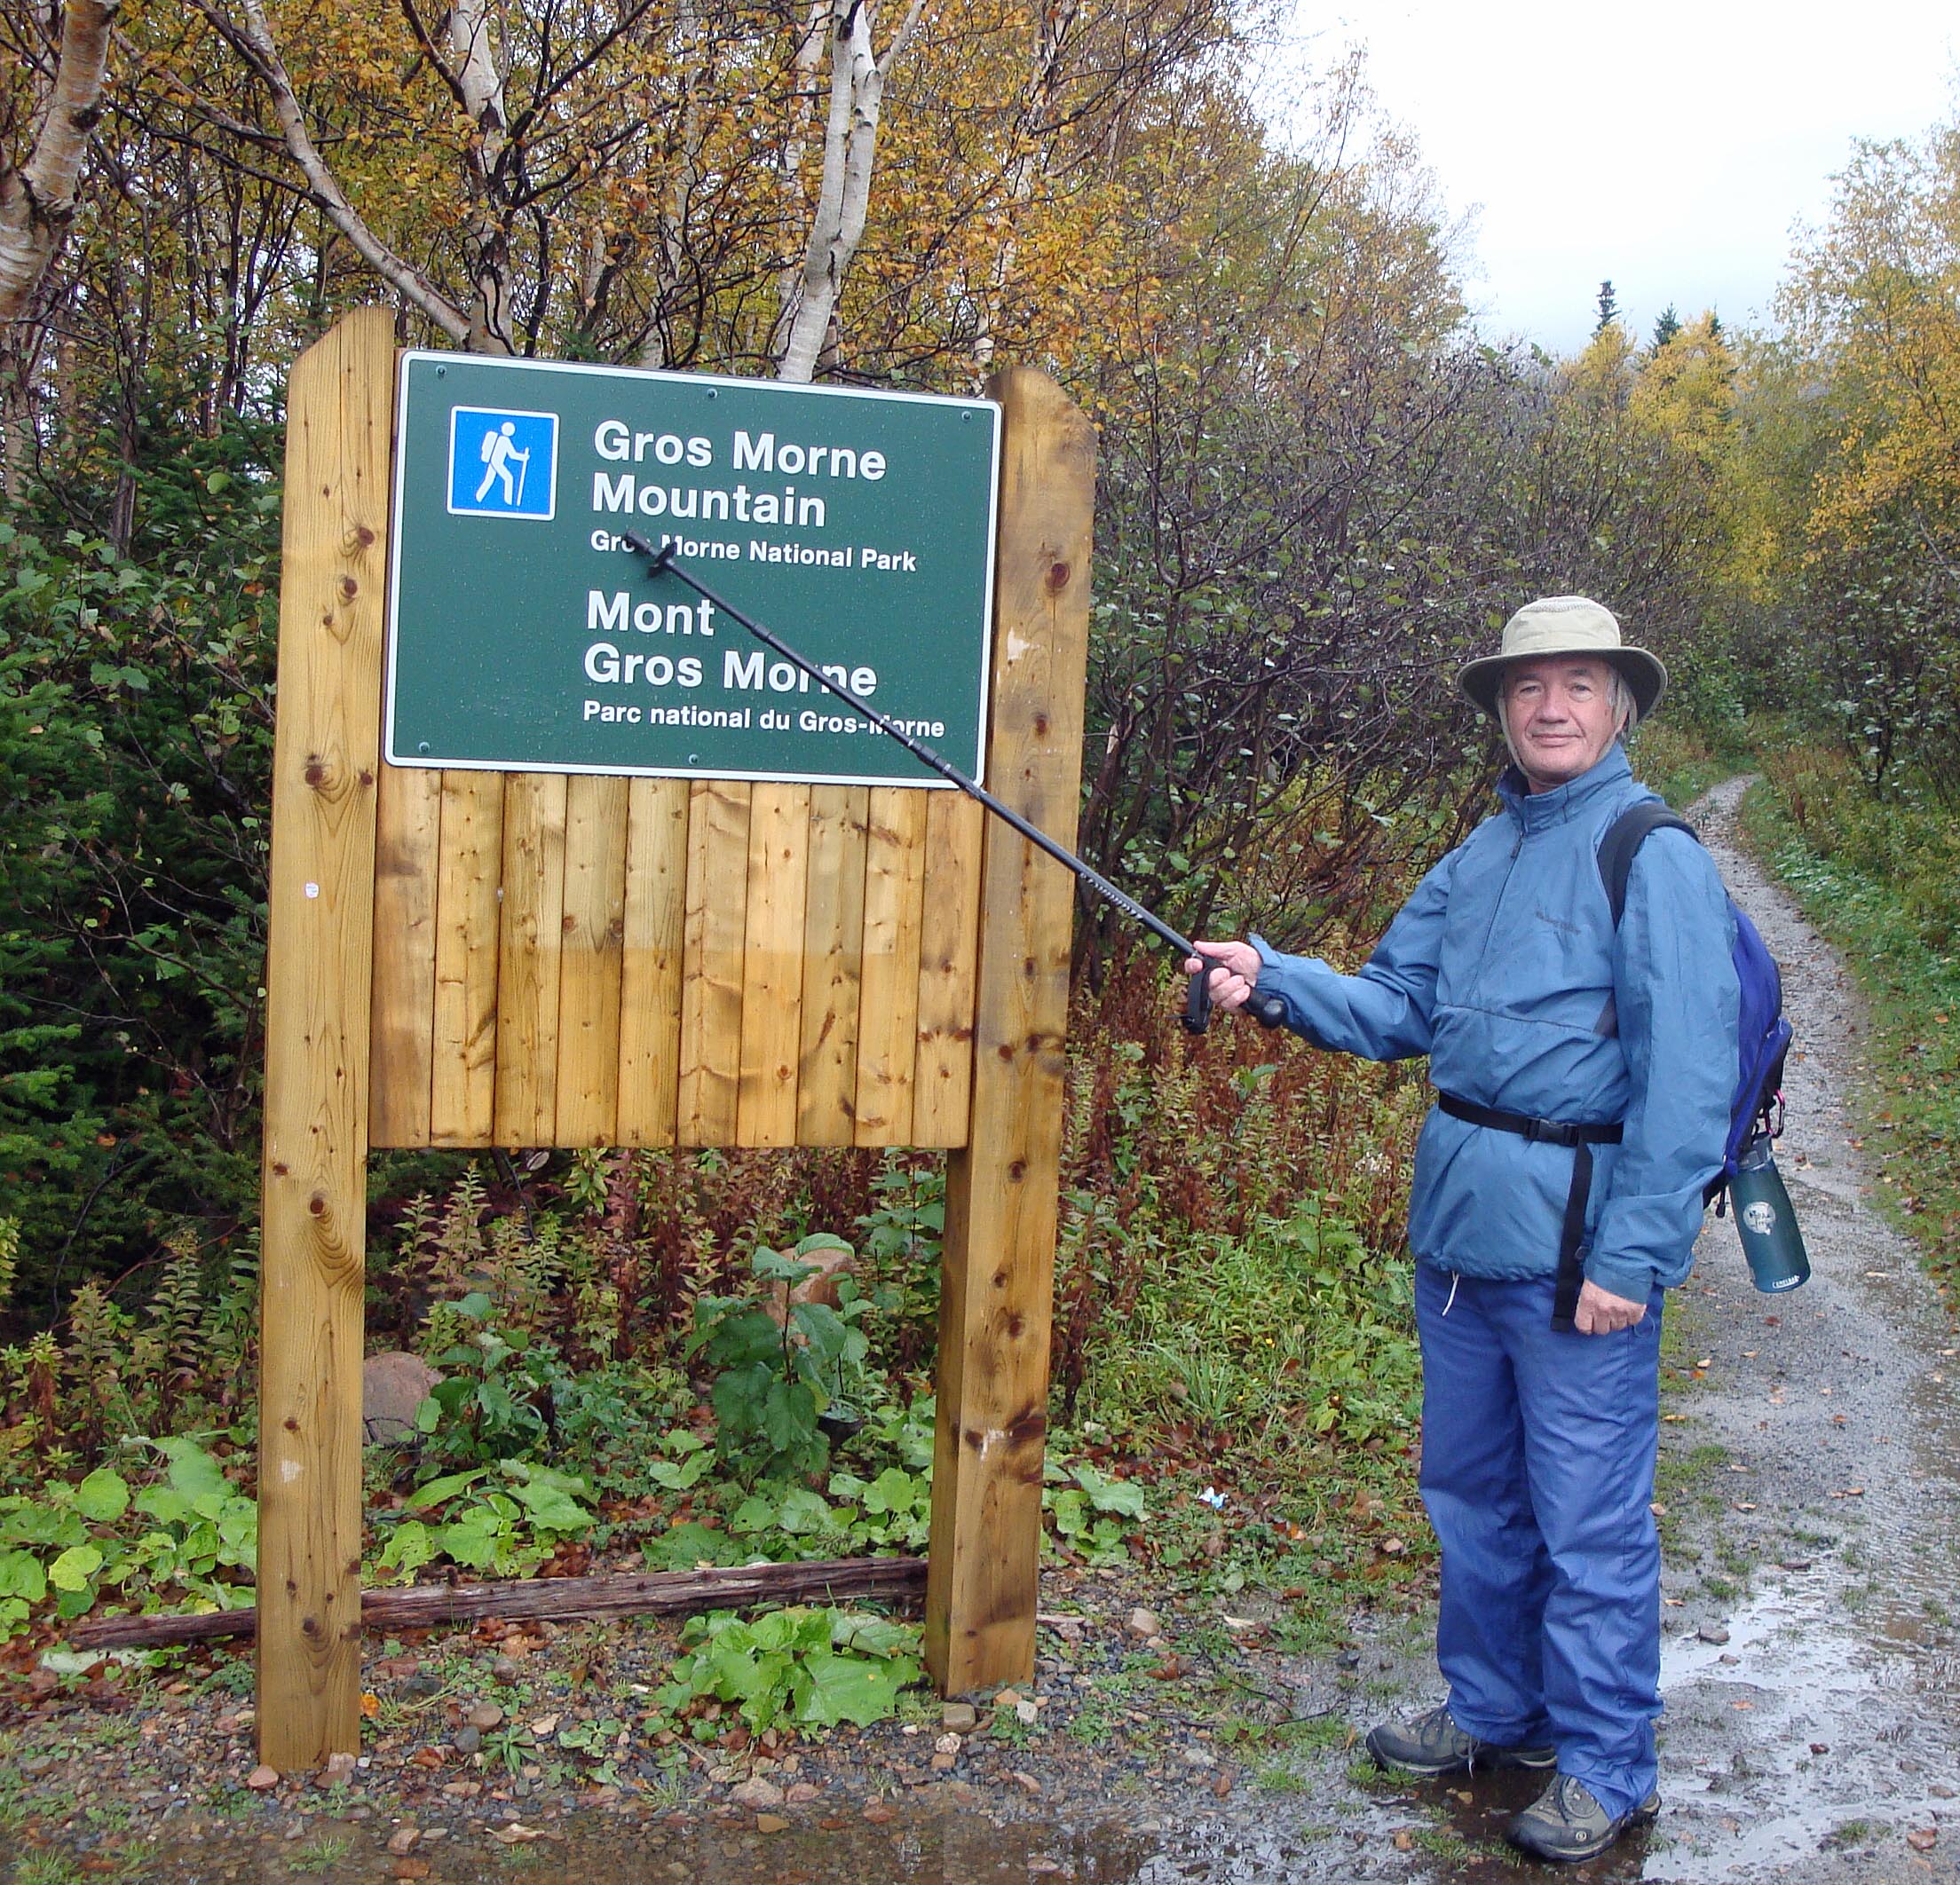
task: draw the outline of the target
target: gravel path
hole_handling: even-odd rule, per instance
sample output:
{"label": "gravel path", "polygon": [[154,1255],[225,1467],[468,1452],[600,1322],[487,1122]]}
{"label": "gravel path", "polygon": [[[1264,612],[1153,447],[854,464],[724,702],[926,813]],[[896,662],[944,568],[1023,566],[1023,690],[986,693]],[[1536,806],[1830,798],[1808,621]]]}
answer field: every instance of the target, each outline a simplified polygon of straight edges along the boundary
{"label": "gravel path", "polygon": [[1670,1551],[1664,1786],[1669,1807],[1646,1867],[1648,1878],[1902,1881],[1960,1878],[1960,1558],[1959,1337],[1907,1244],[1863,1199],[1871,1179],[1846,1099],[1863,1049],[1858,1005],[1843,967],[1735,840],[1733,821],[1745,782],[1731,780],[1704,799],[1694,814],[1732,889],[1781,963],[1798,1044],[1788,1070],[1789,1125],[1777,1155],[1806,1233],[1814,1277],[1799,1292],[1772,1299],[1752,1290],[1732,1225],[1711,1223],[1682,1310],[1678,1363],[1703,1377],[1674,1400],[1665,1452],[1673,1462],[1704,1452]]}

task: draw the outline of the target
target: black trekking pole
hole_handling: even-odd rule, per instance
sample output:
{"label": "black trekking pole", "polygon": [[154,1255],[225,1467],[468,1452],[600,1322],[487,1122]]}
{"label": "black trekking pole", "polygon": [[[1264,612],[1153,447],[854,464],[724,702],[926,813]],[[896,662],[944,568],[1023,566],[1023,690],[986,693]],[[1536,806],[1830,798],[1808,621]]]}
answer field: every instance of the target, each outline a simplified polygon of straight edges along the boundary
{"label": "black trekking pole", "polygon": [[[718,611],[734,619],[757,639],[937,773],[1057,861],[1108,903],[1188,958],[1198,956],[1195,945],[1077,856],[842,683],[831,677],[760,623],[703,583],[676,557],[671,542],[657,549],[630,532],[621,539],[629,548],[648,557],[651,576],[668,571]],[[1190,976],[1182,1024],[1193,1034],[1205,1031],[1212,1006],[1208,966]],[[1276,1028],[1284,1021],[1285,1007],[1278,998],[1253,990],[1245,1006],[1264,1027]]]}

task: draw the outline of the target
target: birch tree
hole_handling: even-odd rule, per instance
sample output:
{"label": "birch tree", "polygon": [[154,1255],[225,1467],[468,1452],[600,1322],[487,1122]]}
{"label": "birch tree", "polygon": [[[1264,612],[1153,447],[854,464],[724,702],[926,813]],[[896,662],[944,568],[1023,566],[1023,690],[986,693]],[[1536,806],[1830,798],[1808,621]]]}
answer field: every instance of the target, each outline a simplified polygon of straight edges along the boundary
{"label": "birch tree", "polygon": [[786,280],[778,327],[780,379],[801,383],[811,380],[837,312],[839,296],[863,235],[869,205],[887,73],[913,36],[926,11],[927,0],[908,0],[906,12],[881,54],[874,50],[874,0],[832,0],[829,24],[831,84],[820,184],[800,271]]}
{"label": "birch tree", "polygon": [[31,99],[26,155],[17,163],[10,153],[0,154],[0,426],[4,428],[4,459],[6,493],[17,496],[29,461],[33,416],[32,376],[43,342],[38,304],[59,248],[75,218],[79,182],[91,130],[99,118],[112,33],[122,0],[69,0],[61,11],[60,40],[51,47],[32,28],[28,43],[16,48],[30,77]]}

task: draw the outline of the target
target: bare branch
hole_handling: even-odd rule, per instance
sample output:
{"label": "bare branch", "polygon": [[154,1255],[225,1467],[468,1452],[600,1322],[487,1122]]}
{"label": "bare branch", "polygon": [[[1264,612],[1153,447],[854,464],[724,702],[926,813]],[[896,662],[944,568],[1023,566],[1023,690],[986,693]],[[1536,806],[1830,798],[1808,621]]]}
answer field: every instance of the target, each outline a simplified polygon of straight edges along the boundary
{"label": "bare branch", "polygon": [[238,51],[268,91],[288,151],[305,177],[311,198],[373,271],[454,340],[466,343],[472,329],[468,317],[423,273],[378,239],[345,194],[310,135],[301,106],[259,0],[242,0],[244,22],[241,28],[213,0],[195,0],[202,12]]}

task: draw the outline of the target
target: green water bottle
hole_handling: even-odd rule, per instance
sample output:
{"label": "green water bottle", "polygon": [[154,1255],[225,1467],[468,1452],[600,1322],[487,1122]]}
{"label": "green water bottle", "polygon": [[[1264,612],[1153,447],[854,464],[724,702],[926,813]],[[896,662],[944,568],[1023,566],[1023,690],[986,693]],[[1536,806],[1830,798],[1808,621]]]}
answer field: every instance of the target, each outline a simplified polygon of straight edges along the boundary
{"label": "green water bottle", "polygon": [[1764,1132],[1745,1148],[1729,1188],[1741,1238],[1757,1290],[1766,1293],[1777,1293],[1798,1288],[1810,1277],[1810,1268],[1800,1230],[1784,1183],[1774,1163],[1770,1137]]}

